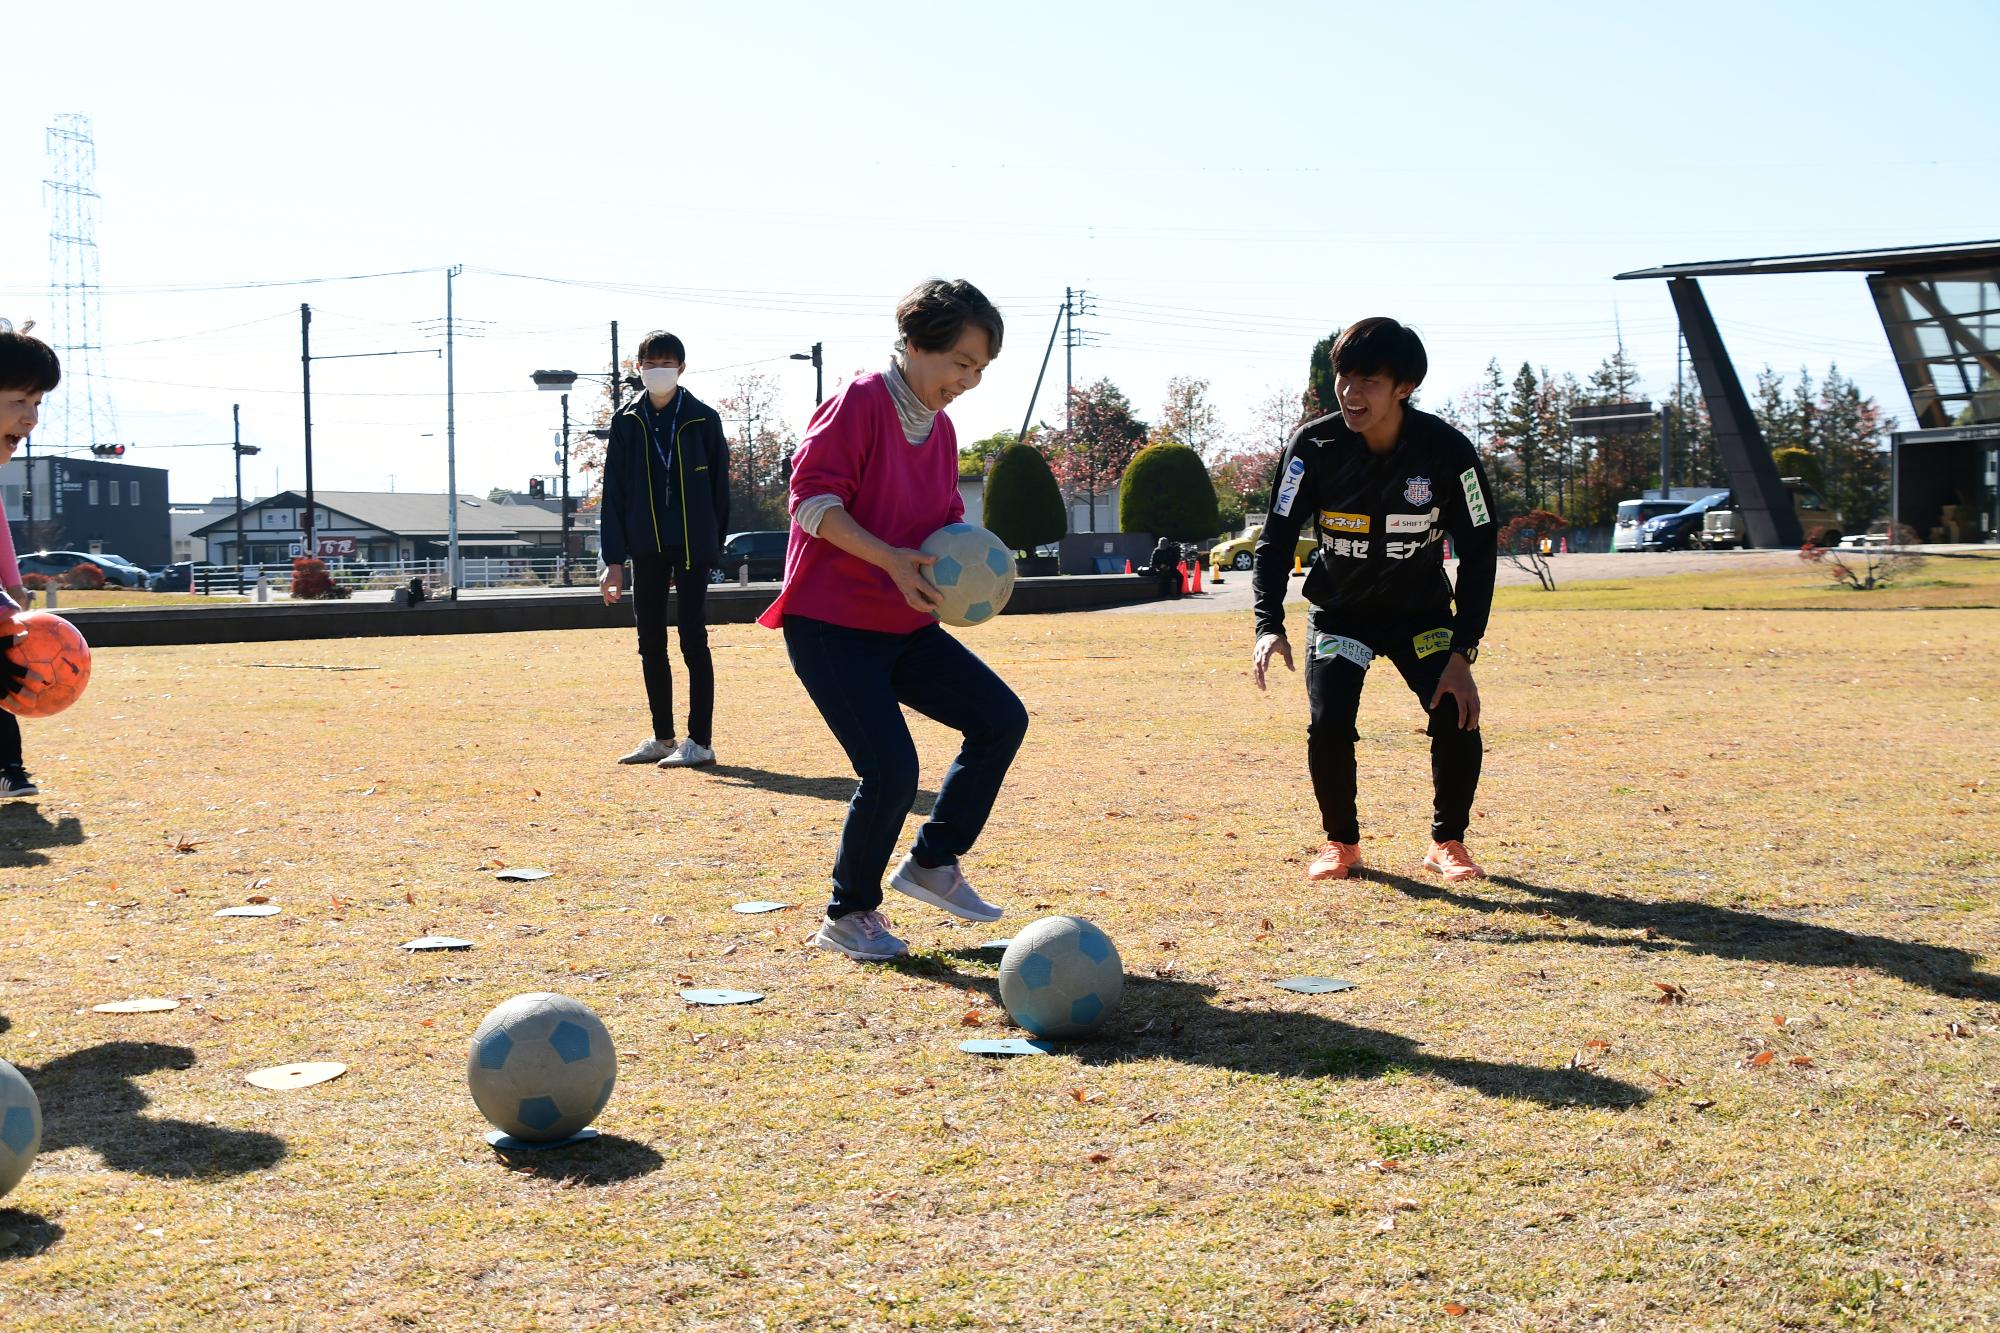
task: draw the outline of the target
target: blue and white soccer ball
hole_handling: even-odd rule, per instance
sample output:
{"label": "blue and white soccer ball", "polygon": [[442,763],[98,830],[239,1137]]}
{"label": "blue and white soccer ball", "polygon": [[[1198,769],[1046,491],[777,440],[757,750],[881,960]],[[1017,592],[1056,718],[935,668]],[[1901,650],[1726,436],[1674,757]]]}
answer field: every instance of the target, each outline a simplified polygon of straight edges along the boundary
{"label": "blue and white soccer ball", "polygon": [[1124,981],[1121,958],[1108,936],[1084,918],[1059,915],[1035,921],[1016,934],[1002,955],[999,972],[1000,998],[1013,1020],[1040,1038],[1072,1038],[1090,1034],[1110,1016],[1122,996]]}
{"label": "blue and white soccer ball", "polygon": [[925,572],[928,579],[944,596],[936,611],[939,621],[960,627],[979,624],[999,614],[1011,596],[1017,574],[1013,551],[990,531],[978,526],[961,522],[948,525],[928,536],[918,549],[939,559]]}
{"label": "blue and white soccer ball", "polygon": [[11,1064],[0,1059],[0,1197],[6,1196],[19,1182],[30,1168],[39,1151],[42,1131],[42,1116],[37,1096],[25,1077]]}
{"label": "blue and white soccer ball", "polygon": [[492,1010],[474,1033],[466,1072],[473,1099],[486,1119],[504,1133],[528,1142],[556,1142],[573,1136],[590,1124],[607,1104],[616,1082],[616,1053],[606,1027],[588,1007],[573,998],[553,993],[530,993],[513,997]]}

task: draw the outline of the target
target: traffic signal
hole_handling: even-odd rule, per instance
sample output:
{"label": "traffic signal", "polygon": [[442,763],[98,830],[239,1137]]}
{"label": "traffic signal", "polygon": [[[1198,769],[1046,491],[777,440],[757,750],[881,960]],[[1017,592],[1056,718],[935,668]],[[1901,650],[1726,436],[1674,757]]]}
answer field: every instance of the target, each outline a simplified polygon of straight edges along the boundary
{"label": "traffic signal", "polygon": [[122,457],[126,451],[126,446],[121,443],[111,443],[109,444],[92,444],[91,449],[92,454],[101,457]]}
{"label": "traffic signal", "polygon": [[539,477],[530,478],[528,494],[532,498],[544,498],[546,493],[545,483],[543,479]]}

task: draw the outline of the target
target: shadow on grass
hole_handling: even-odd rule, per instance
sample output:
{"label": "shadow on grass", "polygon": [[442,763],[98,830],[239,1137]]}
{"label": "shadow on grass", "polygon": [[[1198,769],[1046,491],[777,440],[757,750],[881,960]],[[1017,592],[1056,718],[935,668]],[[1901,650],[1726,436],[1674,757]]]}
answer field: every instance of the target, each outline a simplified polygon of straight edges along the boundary
{"label": "shadow on grass", "polygon": [[35,1069],[22,1069],[35,1088],[43,1108],[44,1132],[41,1150],[44,1154],[77,1145],[97,1152],[108,1167],[163,1178],[190,1178],[240,1174],[268,1168],[285,1156],[284,1141],[271,1134],[140,1115],[151,1099],[134,1083],[138,1077],[166,1069],[185,1070],[196,1064],[192,1049],[158,1043],[112,1042],[74,1052]]}
{"label": "shadow on grass", "polygon": [[0,868],[19,868],[48,865],[49,858],[41,849],[52,847],[81,845],[84,840],[83,823],[72,815],[52,822],[34,805],[16,801],[0,807]]}
{"label": "shadow on grass", "polygon": [[12,1209],[0,1208],[0,1241],[4,1241],[8,1232],[14,1237],[11,1243],[0,1244],[0,1263],[34,1256],[52,1247],[64,1234],[63,1228],[38,1214]]}
{"label": "shadow on grass", "polygon": [[[1396,1073],[1437,1076],[1492,1097],[1532,1100],[1547,1106],[1631,1107],[1647,1101],[1648,1093],[1637,1086],[1583,1069],[1553,1068],[1425,1053],[1420,1042],[1393,1032],[1350,1024],[1309,1012],[1216,1006],[1210,1003],[1217,988],[1199,982],[1127,975],[1125,997],[1107,1029],[1092,1039],[1058,1045],[1085,1064],[1104,1065],[1144,1059],[1166,1059],[1242,1072],[1302,1078],[1374,1078]],[[980,955],[977,950],[957,950],[944,954],[918,955],[895,966],[909,975],[999,999],[997,978],[955,971],[943,959],[981,957],[993,963],[998,955]]]}
{"label": "shadow on grass", "polygon": [[[2000,1000],[2000,978],[1976,971],[1977,955],[1965,950],[1846,931],[1762,914],[1680,900],[1650,901],[1544,886],[1506,875],[1492,875],[1483,883],[1523,895],[1514,899],[1472,893],[1466,888],[1427,882],[1371,868],[1356,874],[1415,898],[1444,902],[1475,912],[1521,914],[1538,920],[1544,912],[1563,920],[1626,933],[1615,936],[1546,931],[1514,936],[1520,942],[1547,939],[1571,944],[1676,949],[1727,959],[1811,966],[1868,968],[1948,997],[1981,1000]],[[1649,927],[1657,936],[1650,941],[1641,937]]]}
{"label": "shadow on grass", "polygon": [[[738,765],[716,764],[708,767],[707,772],[724,781],[724,785],[756,789],[786,795],[801,795],[847,804],[852,797],[858,781],[853,777],[809,777]],[[927,812],[935,802],[936,792],[920,789],[916,796],[916,812]]]}
{"label": "shadow on grass", "polygon": [[556,1182],[593,1186],[622,1182],[652,1173],[666,1164],[663,1156],[650,1146],[621,1136],[600,1133],[599,1137],[566,1149],[498,1154],[509,1169]]}

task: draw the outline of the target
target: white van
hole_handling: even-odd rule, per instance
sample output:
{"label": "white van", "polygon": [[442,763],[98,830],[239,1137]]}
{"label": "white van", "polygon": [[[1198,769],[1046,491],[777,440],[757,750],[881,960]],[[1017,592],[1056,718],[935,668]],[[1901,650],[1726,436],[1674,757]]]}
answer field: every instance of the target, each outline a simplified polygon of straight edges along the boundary
{"label": "white van", "polygon": [[1643,525],[1650,519],[1683,511],[1693,501],[1689,499],[1631,499],[1618,502],[1611,546],[1613,552],[1638,551]]}

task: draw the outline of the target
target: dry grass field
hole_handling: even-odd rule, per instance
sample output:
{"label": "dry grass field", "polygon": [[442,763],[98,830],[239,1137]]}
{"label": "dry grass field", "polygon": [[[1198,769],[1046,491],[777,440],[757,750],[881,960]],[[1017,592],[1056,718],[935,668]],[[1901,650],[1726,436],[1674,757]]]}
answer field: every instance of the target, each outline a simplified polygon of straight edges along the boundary
{"label": "dry grass field", "polygon": [[[1300,875],[1320,836],[1304,767],[1301,679],[1253,689],[1242,616],[1020,616],[966,635],[1028,701],[1033,730],[969,874],[1012,912],[999,928],[961,927],[913,903],[888,908],[917,951],[903,966],[861,966],[807,947],[850,779],[767,630],[718,629],[720,767],[690,774],[613,766],[642,728],[637,664],[624,631],[106,651],[84,704],[25,730],[41,801],[0,808],[0,1053],[35,1081],[47,1119],[42,1159],[0,1210],[0,1318],[6,1328],[691,1329],[1956,1328],[2000,1324],[2000,673],[2000,613],[1961,610],[1729,611],[1552,608],[1531,592],[1509,595],[1480,664],[1489,755],[1471,843],[1494,877],[1448,889],[1419,873],[1430,794],[1420,716],[1392,672],[1377,673],[1361,717],[1366,880],[1307,889]],[[500,999],[547,988],[593,1005],[620,1046],[620,1083],[591,1146],[509,1163],[487,1148],[463,1079],[470,1031]],[[1051,912],[1088,915],[1119,942],[1130,984],[1106,1031],[1055,1056],[1003,1062],[960,1055],[960,1039],[1011,1033],[981,940]],[[346,1077],[305,1091],[257,1091],[248,1070],[311,1058],[346,1062]],[[686,984],[762,989],[763,1004],[703,1011],[676,998]],[[431,930],[474,939],[472,952],[407,956],[395,946]],[[148,994],[181,998],[175,1012],[110,1017],[90,1005]],[[1270,985],[1296,973],[1348,977],[1356,989],[1308,998]],[[919,721],[927,789],[950,757],[947,735]],[[283,906],[272,919],[213,918],[254,893]],[[771,918],[731,914],[748,897],[800,904]],[[533,885],[496,883],[499,864],[552,870]]]}

